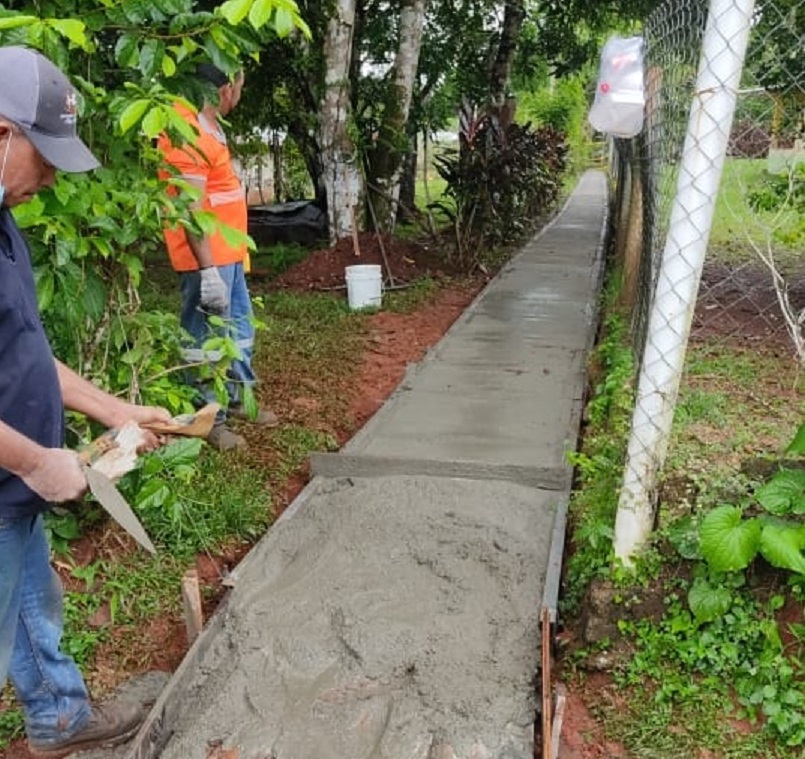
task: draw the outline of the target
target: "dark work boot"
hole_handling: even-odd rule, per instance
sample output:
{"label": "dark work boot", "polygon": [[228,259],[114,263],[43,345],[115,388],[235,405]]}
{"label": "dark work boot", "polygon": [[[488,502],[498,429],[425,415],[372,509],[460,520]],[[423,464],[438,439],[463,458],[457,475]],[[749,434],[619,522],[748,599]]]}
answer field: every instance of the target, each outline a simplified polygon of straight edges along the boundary
{"label": "dark work boot", "polygon": [[141,704],[120,700],[94,706],[86,724],[70,737],[42,743],[35,743],[29,740],[29,749],[34,756],[49,759],[58,759],[77,751],[112,747],[125,742],[133,737],[144,720],[146,713]]}
{"label": "dark work boot", "polygon": [[276,427],[279,423],[279,418],[274,412],[266,408],[258,407],[254,417],[250,416],[242,405],[238,404],[233,404],[229,407],[228,412],[233,418],[254,423],[261,426],[270,427]]}
{"label": "dark work boot", "polygon": [[242,436],[235,433],[224,423],[216,423],[207,437],[207,442],[217,450],[223,452],[235,450],[244,450],[247,446],[247,442]]}

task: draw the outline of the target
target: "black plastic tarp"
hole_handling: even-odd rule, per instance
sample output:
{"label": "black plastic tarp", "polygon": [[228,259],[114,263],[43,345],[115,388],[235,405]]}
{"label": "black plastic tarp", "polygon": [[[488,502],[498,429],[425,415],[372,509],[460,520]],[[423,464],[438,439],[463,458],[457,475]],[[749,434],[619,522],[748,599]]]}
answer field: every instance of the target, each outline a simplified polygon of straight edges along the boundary
{"label": "black plastic tarp", "polygon": [[301,200],[287,203],[252,206],[248,208],[248,231],[258,247],[265,247],[279,243],[298,243],[304,245],[311,245],[328,239],[327,216],[312,200]]}

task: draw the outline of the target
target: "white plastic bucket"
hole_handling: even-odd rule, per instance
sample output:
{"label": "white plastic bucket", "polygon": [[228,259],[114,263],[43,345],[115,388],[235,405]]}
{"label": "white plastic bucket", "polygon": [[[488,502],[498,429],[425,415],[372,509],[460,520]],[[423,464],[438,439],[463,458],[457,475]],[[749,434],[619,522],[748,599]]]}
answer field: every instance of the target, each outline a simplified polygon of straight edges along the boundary
{"label": "white plastic bucket", "polygon": [[354,310],[371,307],[380,308],[382,300],[382,277],[380,265],[354,265],[345,268],[345,275],[349,307]]}

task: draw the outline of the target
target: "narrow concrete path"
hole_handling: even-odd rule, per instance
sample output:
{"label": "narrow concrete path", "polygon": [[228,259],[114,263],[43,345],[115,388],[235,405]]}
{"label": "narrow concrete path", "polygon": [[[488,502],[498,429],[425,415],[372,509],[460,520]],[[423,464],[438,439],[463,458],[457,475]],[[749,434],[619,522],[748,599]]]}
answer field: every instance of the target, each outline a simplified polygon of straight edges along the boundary
{"label": "narrow concrete path", "polygon": [[507,265],[359,434],[339,454],[314,456],[314,479],[235,571],[235,587],[163,692],[127,755],[128,759],[206,759],[217,746],[221,756],[239,759],[532,759],[538,697],[539,611],[551,562],[552,536],[569,492],[571,471],[564,454],[575,446],[582,408],[585,360],[594,333],[607,191],[602,173],[587,172],[562,212]]}

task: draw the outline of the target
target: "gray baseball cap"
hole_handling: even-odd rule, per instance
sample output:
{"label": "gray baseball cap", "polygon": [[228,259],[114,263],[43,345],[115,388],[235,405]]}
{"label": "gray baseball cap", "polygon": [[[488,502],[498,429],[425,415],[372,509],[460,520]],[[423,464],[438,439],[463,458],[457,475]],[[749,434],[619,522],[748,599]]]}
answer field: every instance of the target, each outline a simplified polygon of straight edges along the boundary
{"label": "gray baseball cap", "polygon": [[67,172],[83,172],[97,168],[100,164],[77,135],[77,115],[78,95],[66,76],[50,61],[38,52],[22,47],[0,47],[0,114],[18,125],[45,160],[58,169]]}

